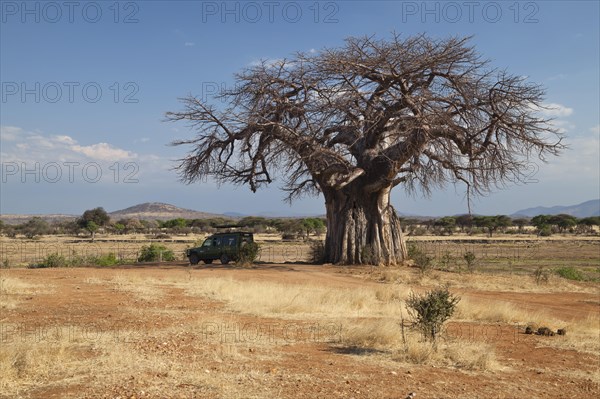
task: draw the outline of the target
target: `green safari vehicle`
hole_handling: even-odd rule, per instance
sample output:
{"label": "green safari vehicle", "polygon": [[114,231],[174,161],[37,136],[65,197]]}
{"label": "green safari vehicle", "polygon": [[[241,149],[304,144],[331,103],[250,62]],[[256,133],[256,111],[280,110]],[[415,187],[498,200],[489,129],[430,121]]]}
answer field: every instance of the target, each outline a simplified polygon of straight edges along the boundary
{"label": "green safari vehicle", "polygon": [[222,233],[217,233],[210,236],[205,240],[201,246],[192,248],[186,250],[186,256],[188,257],[190,264],[195,265],[202,261],[206,264],[211,264],[214,260],[219,259],[222,264],[227,264],[231,261],[235,261],[239,259],[240,250],[246,244],[254,242],[252,233],[246,232],[226,232]]}

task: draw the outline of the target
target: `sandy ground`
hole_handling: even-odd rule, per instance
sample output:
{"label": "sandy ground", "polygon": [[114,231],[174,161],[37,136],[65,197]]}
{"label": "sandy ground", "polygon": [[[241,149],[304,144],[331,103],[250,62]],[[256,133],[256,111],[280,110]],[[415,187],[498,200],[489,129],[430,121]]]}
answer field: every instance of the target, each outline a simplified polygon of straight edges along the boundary
{"label": "sandy ground", "polygon": [[[117,290],[108,282],[117,278],[126,281],[191,281],[213,277],[339,288],[353,288],[381,284],[356,275],[351,268],[294,264],[269,264],[247,269],[220,265],[190,267],[183,261],[168,264],[120,267],[116,268],[0,269],[0,277],[24,281],[38,288],[33,294],[4,291],[5,300],[15,299],[15,305],[1,309],[0,326],[2,348],[43,346],[39,351],[59,345],[51,336],[53,332],[67,333],[80,350],[75,353],[50,356],[46,370],[40,370],[38,379],[32,370],[22,369],[22,381],[12,381],[4,374],[0,383],[20,385],[6,393],[0,392],[0,398],[364,398],[404,398],[412,391],[420,398],[595,398],[600,394],[599,376],[600,359],[596,354],[547,346],[548,341],[564,338],[526,335],[516,326],[450,322],[449,331],[460,331],[463,339],[486,342],[495,348],[499,367],[493,370],[482,371],[414,364],[394,360],[393,354],[358,349],[344,344],[338,321],[262,317],[236,313],[217,301],[190,295],[176,285],[165,285],[159,297],[153,300],[151,292],[136,295],[126,290]],[[600,295],[592,293],[529,293],[462,290],[461,295],[476,299],[493,299],[548,312],[563,318],[586,319],[600,311]],[[95,351],[102,334],[110,336],[116,350],[107,362]],[[95,360],[80,367],[68,367],[69,363],[87,360]],[[16,362],[15,358],[2,358],[6,362]]]}

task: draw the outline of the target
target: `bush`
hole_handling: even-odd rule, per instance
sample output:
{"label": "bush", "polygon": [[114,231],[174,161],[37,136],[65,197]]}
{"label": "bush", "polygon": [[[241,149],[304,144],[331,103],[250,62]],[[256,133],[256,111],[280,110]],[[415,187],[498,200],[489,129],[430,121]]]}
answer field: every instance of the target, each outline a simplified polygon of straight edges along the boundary
{"label": "bush", "polygon": [[325,261],[325,243],[322,241],[311,241],[310,244],[309,254],[312,264],[323,264]]}
{"label": "bush", "polygon": [[415,226],[412,225],[408,227],[408,231],[407,235],[412,236],[422,236],[427,234],[427,230],[423,227]]}
{"label": "bush", "polygon": [[96,266],[111,266],[124,263],[126,261],[117,259],[116,254],[111,252],[107,254],[98,256],[91,255],[87,256],[78,256],[75,252],[68,258],[62,255],[55,253],[48,256],[40,262],[31,264],[27,267],[32,268],[46,268],[69,267]]}
{"label": "bush", "polygon": [[91,260],[94,265],[103,266],[112,266],[120,263],[115,254],[111,252],[105,255],[102,255]]}
{"label": "bush", "polygon": [[361,255],[362,263],[365,264],[370,265],[374,265],[378,263],[372,246],[368,245],[366,245],[361,248]]}
{"label": "bush", "polygon": [[29,268],[53,268],[64,267],[68,266],[68,262],[64,256],[57,253],[54,253],[47,256],[44,260],[39,263],[29,265]]}
{"label": "bush", "polygon": [[441,330],[442,325],[451,317],[460,298],[450,293],[447,288],[439,288],[420,295],[411,292],[406,302],[407,310],[415,325],[421,332],[424,338],[433,342],[435,341],[438,334]]}
{"label": "bush", "polygon": [[287,241],[294,241],[298,240],[298,234],[296,233],[289,232],[285,232],[283,233],[282,234],[282,240]]}
{"label": "bush", "polygon": [[428,256],[421,248],[414,244],[409,244],[408,249],[408,257],[413,260],[414,265],[418,268],[422,275],[426,273],[432,268],[432,257]]}
{"label": "bush", "polygon": [[475,271],[477,264],[476,259],[476,255],[471,251],[467,251],[463,256],[464,259],[466,263],[467,269],[471,274]]}
{"label": "bush", "polygon": [[450,265],[454,260],[454,258],[450,252],[451,251],[445,251],[441,257],[440,258],[438,262],[442,270],[447,271],[449,271]]}
{"label": "bush", "polygon": [[542,237],[547,237],[552,235],[552,230],[549,226],[545,226],[540,229],[539,230],[538,235]]}
{"label": "bush", "polygon": [[585,280],[585,276],[578,270],[573,267],[562,267],[557,269],[556,270],[556,274],[560,275],[559,276],[570,280],[581,281]]}
{"label": "bush", "polygon": [[544,284],[548,283],[549,279],[549,274],[547,270],[541,266],[540,266],[534,271],[533,276],[537,284],[539,285],[543,283]]}
{"label": "bush", "polygon": [[148,246],[143,246],[141,249],[140,254],[137,261],[140,262],[167,261],[173,261],[175,258],[173,251],[162,245],[156,244],[151,244]]}
{"label": "bush", "polygon": [[260,250],[260,245],[255,242],[252,242],[244,244],[240,250],[238,262],[242,265],[250,265],[254,263],[258,257]]}

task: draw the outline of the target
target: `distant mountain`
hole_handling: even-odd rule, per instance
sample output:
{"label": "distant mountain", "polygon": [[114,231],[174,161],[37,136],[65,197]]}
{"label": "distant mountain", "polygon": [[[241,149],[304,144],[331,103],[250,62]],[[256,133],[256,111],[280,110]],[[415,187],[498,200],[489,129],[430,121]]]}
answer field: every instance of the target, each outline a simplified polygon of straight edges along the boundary
{"label": "distant mountain", "polygon": [[249,215],[238,212],[235,212],[231,211],[233,212],[227,212],[223,213],[223,215],[228,217],[235,218],[242,218],[247,216]]}
{"label": "distant mountain", "polygon": [[223,215],[234,218],[255,217],[260,217],[268,219],[271,218],[310,218],[324,218],[325,216],[324,214],[304,213],[290,212],[286,213],[282,212],[271,212],[267,211],[253,214],[244,214],[244,213],[229,211],[231,212],[225,212]]}
{"label": "distant mountain", "polygon": [[268,211],[264,212],[259,212],[256,216],[267,218],[307,218],[324,217],[324,215],[320,215],[312,213],[305,213],[291,212],[287,213],[279,212],[271,212]]}
{"label": "distant mountain", "polygon": [[191,219],[203,219],[221,217],[225,217],[225,215],[202,212],[188,209],[180,208],[170,204],[153,202],[151,203],[144,203],[129,207],[125,209],[115,211],[109,213],[111,220],[128,219],[153,220],[166,220],[178,218]]}
{"label": "distant mountain", "polygon": [[531,217],[542,214],[550,215],[563,214],[568,214],[580,218],[594,216],[600,216],[600,199],[597,199],[584,202],[576,205],[544,207],[540,206],[519,210],[510,216],[524,216]]}

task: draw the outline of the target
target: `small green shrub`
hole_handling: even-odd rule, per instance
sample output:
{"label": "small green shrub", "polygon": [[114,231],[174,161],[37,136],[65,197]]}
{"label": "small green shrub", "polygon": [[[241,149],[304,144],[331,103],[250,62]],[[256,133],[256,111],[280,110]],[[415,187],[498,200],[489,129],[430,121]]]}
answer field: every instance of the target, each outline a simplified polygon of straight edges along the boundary
{"label": "small green shrub", "polygon": [[242,265],[250,265],[254,263],[258,257],[260,250],[260,245],[255,242],[247,243],[241,247],[239,254],[238,262]]}
{"label": "small green shrub", "polygon": [[414,324],[421,332],[424,338],[434,343],[443,325],[453,314],[460,298],[450,293],[447,288],[438,288],[421,295],[411,292],[406,302],[406,307],[409,315],[412,319]]}
{"label": "small green shrub", "polygon": [[140,262],[168,261],[172,261],[176,259],[175,258],[173,251],[162,245],[156,244],[154,243],[147,246],[143,246],[140,251],[137,261]]}
{"label": "small green shrub", "polygon": [[369,245],[366,245],[361,248],[361,256],[362,262],[363,264],[372,265],[376,265],[378,262],[376,258],[375,254],[373,250],[373,247]]}
{"label": "small green shrub", "polygon": [[422,227],[410,226],[409,228],[408,235],[411,236],[422,236],[427,234],[427,230],[426,229]]}
{"label": "small green shrub", "polygon": [[309,254],[312,264],[321,264],[325,263],[325,243],[322,241],[311,241],[309,245],[310,245]]}
{"label": "small green shrub", "polygon": [[425,274],[432,269],[433,265],[432,264],[432,257],[428,256],[425,251],[420,248],[414,244],[409,244],[408,249],[408,257],[413,260],[414,265],[418,268],[421,274]]}
{"label": "small green shrub", "polygon": [[440,258],[438,262],[442,270],[447,271],[449,270],[450,266],[450,264],[454,262],[454,258],[451,254],[450,251],[445,251],[441,257]]}
{"label": "small green shrub", "polygon": [[551,230],[550,226],[543,226],[543,227],[539,229],[538,235],[542,237],[547,237],[552,235],[552,228]]}
{"label": "small green shrub", "polygon": [[533,276],[535,280],[537,285],[548,283],[549,279],[549,275],[548,270],[540,266],[533,272]]}
{"label": "small green shrub", "polygon": [[69,264],[64,256],[57,253],[49,254],[45,259],[38,263],[32,264],[29,265],[29,268],[53,268],[64,267],[69,266]]}
{"label": "small green shrub", "polygon": [[120,263],[115,254],[111,252],[105,255],[102,255],[92,260],[95,265],[102,266],[112,266]]}
{"label": "small green shrub", "polygon": [[289,232],[285,232],[283,233],[282,234],[282,240],[285,241],[294,241],[298,240],[298,234],[296,233]]}
{"label": "small green shrub", "polygon": [[476,256],[473,251],[468,251],[463,255],[463,259],[464,259],[466,263],[467,269],[470,273],[473,273],[476,269],[477,265],[477,261]]}
{"label": "small green shrub", "polygon": [[581,272],[573,267],[562,267],[555,270],[556,274],[566,279],[578,281],[582,281],[585,280],[585,275]]}

